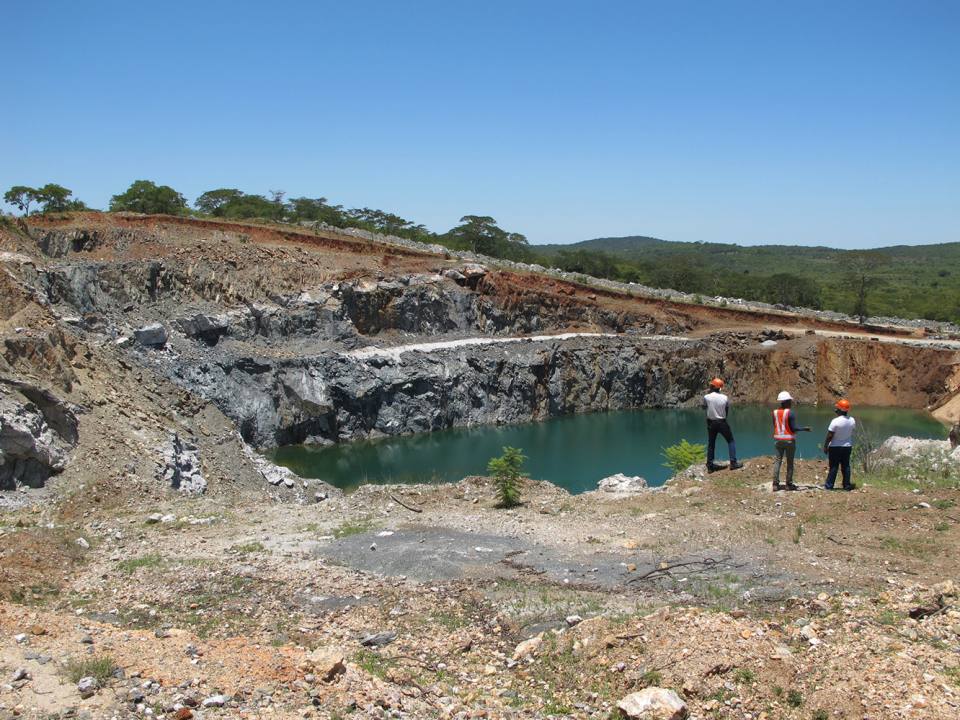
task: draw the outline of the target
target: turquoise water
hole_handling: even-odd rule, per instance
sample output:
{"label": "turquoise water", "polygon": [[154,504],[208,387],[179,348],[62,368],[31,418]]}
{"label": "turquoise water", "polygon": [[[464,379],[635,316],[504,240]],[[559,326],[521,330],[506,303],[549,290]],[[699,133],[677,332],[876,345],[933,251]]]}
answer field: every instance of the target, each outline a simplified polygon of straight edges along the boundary
{"label": "turquoise water", "polygon": [[[526,467],[532,478],[549,480],[575,494],[594,489],[600,479],[618,472],[645,477],[652,486],[662,484],[671,474],[663,465],[662,448],[684,439],[706,444],[705,420],[701,409],[646,409],[640,410],[569,416],[524,425],[476,427],[350,443],[326,447],[290,446],[277,449],[271,459],[304,477],[319,478],[346,490],[367,483],[411,483],[457,481],[466,476],[484,474],[488,459],[499,454],[504,445],[522,448],[528,459]],[[889,408],[854,408],[859,426],[881,440],[894,434],[937,439],[947,436],[944,427],[926,412]],[[741,459],[772,453],[772,408],[755,406],[733,408],[730,419]],[[800,407],[796,409],[799,426],[812,426],[815,431],[798,435],[798,458],[822,457],[818,449],[834,413],[828,408]],[[727,461],[726,443],[718,437],[717,459]]]}

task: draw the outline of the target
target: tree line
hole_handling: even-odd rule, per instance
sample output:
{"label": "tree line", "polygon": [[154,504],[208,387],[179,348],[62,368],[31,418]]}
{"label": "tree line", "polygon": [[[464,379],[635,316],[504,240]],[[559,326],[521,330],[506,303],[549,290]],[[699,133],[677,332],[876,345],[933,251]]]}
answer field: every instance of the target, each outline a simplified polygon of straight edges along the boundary
{"label": "tree line", "polygon": [[[192,204],[173,187],[139,179],[122,192],[111,197],[109,211],[190,216],[342,228],[355,228],[521,262],[546,264],[572,273],[675,290],[697,295],[735,297],[796,307],[827,308],[852,313],[864,320],[870,312],[920,316],[938,320],[960,320],[960,296],[944,301],[945,294],[955,297],[947,280],[930,302],[920,305],[917,292],[905,300],[900,292],[894,298],[890,281],[881,280],[878,270],[890,259],[879,253],[850,253],[835,276],[814,278],[792,272],[719,271],[694,252],[681,252],[669,255],[623,258],[598,250],[574,249],[549,252],[530,247],[524,235],[501,228],[493,217],[485,215],[464,215],[456,226],[443,233],[434,233],[423,225],[389,212],[370,208],[346,208],[323,197],[288,197],[284,191],[272,190],[266,195],[252,194],[233,188],[216,188],[200,194]],[[28,216],[31,212],[54,213],[89,209],[67,188],[50,182],[42,187],[14,186],[5,193],[2,199]],[[933,285],[950,273],[943,271]]]}
{"label": "tree line", "polygon": [[[353,228],[411,239],[513,260],[532,262],[535,258],[524,235],[502,229],[493,217],[482,215],[464,215],[457,226],[444,233],[434,233],[424,226],[393,213],[371,208],[349,208],[331,203],[325,198],[296,197],[289,199],[284,191],[272,190],[268,195],[250,194],[234,188],[220,188],[207,191],[198,196],[191,207],[184,195],[171,187],[146,180],[136,180],[124,192],[111,196],[109,211],[251,220],[308,225],[321,224],[342,229]],[[16,185],[4,195],[5,202],[16,207],[27,216],[32,208],[42,213],[59,212],[88,209],[84,203],[71,197],[73,192],[61,186],[49,184],[39,189]]]}

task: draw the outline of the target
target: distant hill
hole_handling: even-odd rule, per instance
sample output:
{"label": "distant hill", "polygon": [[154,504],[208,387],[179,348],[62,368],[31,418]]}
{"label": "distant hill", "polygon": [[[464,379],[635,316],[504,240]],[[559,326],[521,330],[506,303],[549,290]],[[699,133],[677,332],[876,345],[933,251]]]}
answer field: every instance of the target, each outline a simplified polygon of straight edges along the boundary
{"label": "distant hill", "polygon": [[[863,262],[865,252],[831,248],[780,245],[748,246],[718,243],[676,242],[645,236],[597,238],[568,245],[533,245],[530,249],[545,263],[575,271],[625,279],[689,292],[809,305],[853,313],[858,297],[851,272],[857,262]],[[960,242],[920,246],[898,245],[869,251],[868,283],[867,308],[870,314],[915,317],[960,322]]]}

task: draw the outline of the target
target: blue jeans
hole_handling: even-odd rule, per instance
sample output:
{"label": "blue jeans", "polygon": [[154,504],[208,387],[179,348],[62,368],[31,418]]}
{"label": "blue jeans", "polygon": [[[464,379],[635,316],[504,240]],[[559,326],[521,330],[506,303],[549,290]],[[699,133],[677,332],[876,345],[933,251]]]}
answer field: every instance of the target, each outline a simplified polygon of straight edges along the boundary
{"label": "blue jeans", "polygon": [[726,420],[715,420],[707,419],[708,436],[707,459],[707,468],[714,466],[716,440],[718,433],[727,441],[729,453],[730,463],[737,464],[736,445],[732,432]]}
{"label": "blue jeans", "polygon": [[833,489],[838,470],[842,471],[843,485],[845,489],[851,487],[851,473],[850,460],[852,447],[835,447],[831,446],[828,448],[829,470],[825,484],[825,489]]}

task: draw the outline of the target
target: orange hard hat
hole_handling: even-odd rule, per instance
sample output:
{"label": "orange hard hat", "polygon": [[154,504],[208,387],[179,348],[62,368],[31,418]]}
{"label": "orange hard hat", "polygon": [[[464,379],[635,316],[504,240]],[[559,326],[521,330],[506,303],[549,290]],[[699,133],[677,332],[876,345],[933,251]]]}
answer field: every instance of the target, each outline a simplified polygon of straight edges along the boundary
{"label": "orange hard hat", "polygon": [[723,388],[724,384],[723,380],[715,377],[711,380],[709,384],[710,386],[718,389]]}
{"label": "orange hard hat", "polygon": [[846,399],[840,399],[835,405],[836,409],[841,410],[845,412],[849,412],[851,408],[850,402]]}

